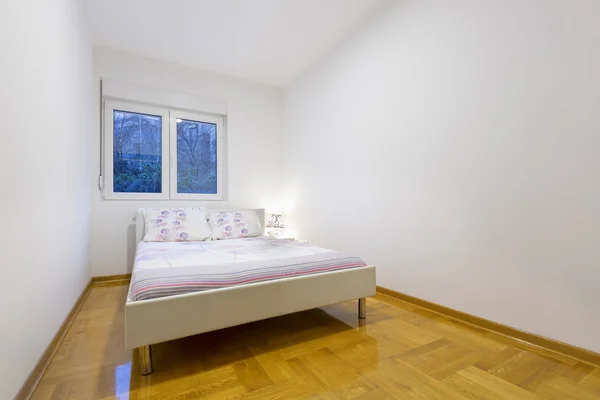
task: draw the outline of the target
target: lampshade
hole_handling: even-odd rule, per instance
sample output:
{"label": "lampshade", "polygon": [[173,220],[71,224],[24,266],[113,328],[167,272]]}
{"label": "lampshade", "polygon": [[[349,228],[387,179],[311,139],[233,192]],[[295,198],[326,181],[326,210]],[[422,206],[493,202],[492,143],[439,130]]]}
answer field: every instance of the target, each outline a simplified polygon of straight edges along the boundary
{"label": "lampshade", "polygon": [[282,215],[280,214],[269,214],[268,220],[266,224],[267,229],[268,228],[284,228],[284,224],[283,222]]}

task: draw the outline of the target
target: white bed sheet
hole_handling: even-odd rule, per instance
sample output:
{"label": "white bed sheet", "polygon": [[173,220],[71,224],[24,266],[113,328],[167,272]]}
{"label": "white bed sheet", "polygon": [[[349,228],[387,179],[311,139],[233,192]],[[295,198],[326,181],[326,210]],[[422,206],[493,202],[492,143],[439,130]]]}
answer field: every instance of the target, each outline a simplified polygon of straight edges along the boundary
{"label": "white bed sheet", "polygon": [[332,250],[304,243],[300,243],[292,240],[275,239],[264,236],[263,237],[196,242],[141,242],[138,247],[134,264],[134,271],[162,268],[171,268],[197,266],[213,266],[217,265],[298,257],[331,252]]}

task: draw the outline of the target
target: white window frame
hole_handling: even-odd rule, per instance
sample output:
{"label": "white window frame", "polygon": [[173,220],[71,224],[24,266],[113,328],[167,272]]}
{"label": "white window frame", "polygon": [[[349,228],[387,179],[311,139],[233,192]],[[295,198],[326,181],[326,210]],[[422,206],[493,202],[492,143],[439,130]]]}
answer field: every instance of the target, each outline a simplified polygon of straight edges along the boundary
{"label": "white window frame", "polygon": [[[223,200],[225,196],[225,183],[224,185],[226,160],[225,159],[225,139],[224,120],[222,116],[188,112],[175,110],[170,110],[170,147],[171,151],[170,158],[171,162],[170,171],[170,185],[171,199],[182,200]],[[188,120],[201,123],[204,122],[216,125],[217,155],[217,194],[211,194],[177,193],[177,119]]]}
{"label": "white window frame", "polygon": [[[168,158],[169,150],[169,114],[168,109],[122,101],[106,99],[104,103],[104,184],[104,199],[136,200],[145,199],[147,200],[169,199],[169,162]],[[160,116],[162,124],[161,141],[162,152],[161,167],[161,193],[132,193],[114,192],[114,178],[113,174],[114,170],[113,160],[114,140],[114,110],[136,113]]]}
{"label": "white window frame", "polygon": [[[226,141],[225,116],[198,112],[183,111],[164,106],[142,104],[137,102],[103,97],[103,133],[102,137],[103,159],[102,178],[103,198],[107,200],[214,200],[225,200],[226,182]],[[114,110],[160,116],[162,120],[162,131],[161,142],[162,146],[161,179],[161,193],[130,193],[114,192],[114,167],[113,163],[114,137]],[[217,194],[209,194],[177,193],[177,119],[182,119],[215,124],[217,128]]]}

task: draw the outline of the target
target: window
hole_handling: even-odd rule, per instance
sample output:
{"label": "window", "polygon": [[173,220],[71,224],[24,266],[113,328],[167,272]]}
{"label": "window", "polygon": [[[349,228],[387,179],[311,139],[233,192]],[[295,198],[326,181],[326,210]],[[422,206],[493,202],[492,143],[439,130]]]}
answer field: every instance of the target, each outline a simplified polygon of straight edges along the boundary
{"label": "window", "polygon": [[162,142],[162,117],[158,115],[153,115],[113,110],[113,191],[120,193],[162,193],[161,178]]}
{"label": "window", "polygon": [[221,156],[223,144],[219,133],[222,129],[222,118],[172,111],[171,118],[171,145],[175,168],[171,168],[171,193],[175,194],[174,198],[183,199],[192,199],[201,196],[205,198],[212,198],[222,192],[220,185],[222,178],[220,173],[222,169]]}
{"label": "window", "polygon": [[223,117],[203,114],[186,112],[119,101],[106,100],[104,104],[104,197],[108,199],[183,199],[220,200],[224,198],[224,138]]}

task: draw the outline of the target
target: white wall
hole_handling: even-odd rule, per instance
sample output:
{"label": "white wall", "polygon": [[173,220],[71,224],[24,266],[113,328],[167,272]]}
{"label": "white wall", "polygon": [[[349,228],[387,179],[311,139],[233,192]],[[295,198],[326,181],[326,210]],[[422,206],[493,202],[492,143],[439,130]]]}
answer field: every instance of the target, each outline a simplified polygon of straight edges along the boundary
{"label": "white wall", "polygon": [[0,149],[2,193],[0,204],[4,229],[0,231],[0,252],[2,256],[0,305],[0,399],[9,399],[14,397],[74,304],[89,279],[89,162],[92,101],[92,85],[91,46],[77,0],[58,0],[52,1],[28,0],[2,3],[0,7],[0,102]]}
{"label": "white wall", "polygon": [[377,284],[508,325],[600,352],[600,229],[600,78],[600,38],[597,27],[600,4],[596,0],[460,1],[398,1],[300,78],[286,91],[285,175],[288,225],[299,236],[315,243],[351,252],[378,266]]}
{"label": "white wall", "polygon": [[227,174],[228,178],[227,197],[226,202],[162,201],[131,201],[103,200],[100,192],[95,185],[99,172],[100,143],[99,110],[94,117],[93,144],[89,160],[91,167],[92,199],[91,263],[93,276],[131,273],[135,248],[135,227],[133,219],[136,208],[159,206],[187,206],[277,208],[282,172],[283,91],[277,88],[251,83],[173,64],[104,48],[94,48],[95,99],[96,111],[100,107],[98,78],[103,77],[177,92],[194,94],[227,101]]}

